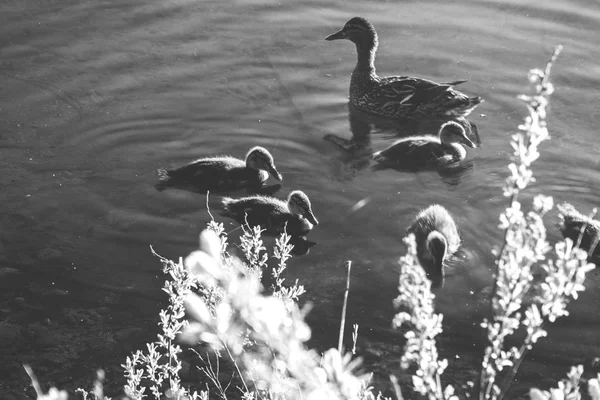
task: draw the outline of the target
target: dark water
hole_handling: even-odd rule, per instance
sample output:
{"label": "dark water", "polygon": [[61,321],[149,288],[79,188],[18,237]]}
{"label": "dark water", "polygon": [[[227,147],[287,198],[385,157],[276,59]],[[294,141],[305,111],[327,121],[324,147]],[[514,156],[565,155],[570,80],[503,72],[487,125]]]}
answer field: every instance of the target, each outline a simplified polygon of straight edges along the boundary
{"label": "dark water", "polygon": [[[491,286],[492,247],[499,244],[498,215],[507,202],[501,195],[509,151],[508,138],[525,113],[515,96],[526,87],[526,72],[533,67],[542,67],[556,43],[566,47],[552,73],[555,86],[549,123],[553,140],[543,144],[530,193],[545,193],[587,211],[598,205],[600,179],[596,121],[599,117],[600,51],[597,45],[600,5],[594,0],[530,2],[526,1],[379,2],[373,1],[294,2],[149,0],[91,1],[5,1],[0,6],[0,265],[22,271],[3,270],[2,317],[4,321],[2,391],[25,388],[27,379],[19,363],[30,362],[43,381],[71,388],[88,380],[97,366],[117,375],[124,355],[140,346],[154,329],[162,279],[159,262],[148,251],[151,243],[160,254],[174,258],[188,254],[209,218],[201,195],[178,190],[155,191],[156,167],[180,165],[201,156],[224,153],[241,157],[254,144],[270,149],[285,180],[280,197],[297,188],[308,193],[320,224],[309,237],[319,243],[308,255],[292,260],[287,279],[299,279],[309,289],[305,298],[316,305],[309,318],[319,349],[335,346],[345,278],[342,261],[353,259],[354,271],[347,322],[360,324],[359,350],[379,380],[399,371],[402,336],[390,329],[403,231],[417,211],[433,203],[443,203],[456,217],[464,239],[465,259],[453,269],[436,303],[447,329],[440,341],[440,353],[451,360],[446,380],[460,380],[477,366],[482,348],[478,324],[487,308],[486,292]],[[450,180],[432,172],[416,174],[365,169],[361,151],[348,153],[323,138],[328,134],[350,139],[346,93],[355,59],[352,43],[322,40],[355,14],[369,18],[381,36],[377,64],[379,74],[411,74],[442,81],[469,79],[460,89],[486,99],[470,118],[478,127],[483,147],[468,153],[472,167]],[[591,273],[585,294],[570,309],[572,315],[556,324],[523,365],[519,383],[544,386],[564,375],[570,365],[600,355],[598,274]],[[394,137],[374,132],[367,143],[374,152],[387,146]],[[549,229],[550,240],[558,238],[555,228]]]}

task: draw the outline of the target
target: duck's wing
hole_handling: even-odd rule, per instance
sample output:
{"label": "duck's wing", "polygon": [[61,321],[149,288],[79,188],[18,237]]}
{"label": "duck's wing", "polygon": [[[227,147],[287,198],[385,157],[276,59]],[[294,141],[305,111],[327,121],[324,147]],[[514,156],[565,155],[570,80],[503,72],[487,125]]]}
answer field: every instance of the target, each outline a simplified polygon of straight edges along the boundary
{"label": "duck's wing", "polygon": [[466,82],[467,81],[458,81],[447,83],[438,83],[426,79],[403,76],[394,76],[392,77],[381,78],[378,94],[379,100],[387,102],[391,106],[395,104],[398,107],[412,107],[417,108],[421,105],[432,101],[447,92],[452,97],[450,90],[453,85]]}

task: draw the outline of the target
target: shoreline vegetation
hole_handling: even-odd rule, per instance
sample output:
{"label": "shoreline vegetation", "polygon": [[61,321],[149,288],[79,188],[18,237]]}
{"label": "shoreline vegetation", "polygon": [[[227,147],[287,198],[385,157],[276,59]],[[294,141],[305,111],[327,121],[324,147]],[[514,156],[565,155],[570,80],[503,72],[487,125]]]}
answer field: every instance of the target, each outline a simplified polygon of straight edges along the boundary
{"label": "shoreline vegetation", "polygon": [[[537,194],[531,206],[520,202],[520,196],[533,180],[532,164],[539,157],[538,146],[549,138],[546,121],[548,99],[554,90],[549,78],[551,69],[561,50],[559,45],[544,69],[533,69],[527,74],[534,94],[519,96],[529,110],[525,121],[511,137],[513,153],[503,193],[509,204],[500,217],[502,241],[495,251],[496,263],[489,315],[481,324],[488,340],[478,372],[460,386],[450,384],[443,374],[449,362],[438,358],[436,338],[443,334],[442,315],[435,312],[435,296],[431,290],[431,284],[417,258],[414,236],[405,237],[407,252],[400,259],[399,295],[393,302],[398,310],[392,324],[405,333],[404,353],[399,362],[413,383],[401,387],[396,376],[389,377],[395,394],[389,398],[370,385],[371,375],[362,372],[355,345],[360,327],[352,326],[353,343],[343,343],[345,318],[342,314],[339,345],[320,354],[305,345],[311,333],[304,319],[309,307],[300,308],[298,302],[305,290],[299,282],[286,282],[285,273],[291,254],[290,236],[283,232],[276,240],[272,254],[268,254],[261,238],[262,229],[244,226],[239,246],[244,256],[243,261],[228,254],[230,244],[221,224],[212,220],[199,237],[199,249],[177,263],[159,256],[167,277],[163,289],[169,297],[169,306],[160,312],[160,333],[156,341],[128,356],[123,366],[127,383],[123,391],[128,398],[221,399],[404,399],[454,400],[461,399],[499,400],[506,398],[519,367],[527,353],[539,339],[547,335],[547,326],[568,313],[566,306],[584,290],[585,275],[595,267],[587,262],[588,254],[577,247],[581,242],[567,238],[551,246],[547,241],[543,217],[554,207],[553,198]],[[590,398],[600,400],[600,376],[584,375],[583,366],[573,367],[556,387],[547,391],[532,388],[528,396],[533,400]],[[30,367],[25,365],[39,399],[67,400],[69,393],[53,388],[44,393]],[[103,375],[100,371],[93,392],[78,392],[86,400],[105,399],[102,389]],[[181,379],[182,370],[197,367],[198,383],[190,390]],[[517,332],[522,341],[518,347],[508,347],[506,343]],[[275,258],[275,267],[267,266],[270,258]],[[346,263],[349,283],[351,261]],[[344,315],[348,293],[347,283],[344,301]]]}

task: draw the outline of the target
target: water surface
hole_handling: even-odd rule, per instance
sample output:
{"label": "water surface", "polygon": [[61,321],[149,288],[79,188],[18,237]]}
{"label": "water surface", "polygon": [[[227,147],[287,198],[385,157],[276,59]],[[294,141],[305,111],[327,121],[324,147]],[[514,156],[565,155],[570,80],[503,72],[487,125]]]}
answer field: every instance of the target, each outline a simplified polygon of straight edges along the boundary
{"label": "water surface", "polygon": [[[492,248],[499,244],[498,215],[507,202],[501,195],[510,149],[508,139],[525,113],[516,95],[526,88],[526,72],[533,67],[542,67],[557,43],[565,48],[553,72],[555,90],[549,120],[552,141],[542,144],[542,156],[534,167],[536,181],[529,192],[553,195],[556,202],[568,200],[585,212],[598,205],[600,181],[596,120],[600,113],[595,88],[600,85],[597,42],[600,7],[594,0],[530,2],[513,0],[440,2],[333,1],[277,2],[239,1],[129,0],[113,1],[4,1],[0,7],[0,131],[1,265],[26,271],[12,282],[3,300],[3,317],[19,326],[22,338],[3,352],[6,361],[0,390],[27,385],[19,366],[24,360],[40,371],[42,381],[71,385],[88,380],[96,366],[117,374],[124,354],[141,346],[156,323],[162,280],[159,261],[149,252],[149,244],[165,256],[175,258],[189,253],[209,218],[202,195],[178,190],[155,191],[156,167],[177,166],[206,155],[227,154],[241,157],[255,144],[270,149],[285,180],[280,196],[302,188],[310,197],[320,224],[309,237],[318,243],[308,255],[291,260],[288,279],[299,279],[308,289],[305,299],[316,306],[309,318],[315,338],[312,344],[322,350],[335,345],[345,277],[343,260],[353,260],[354,270],[347,321],[360,324],[359,351],[382,383],[389,373],[399,373],[402,336],[390,328],[404,230],[418,211],[432,203],[444,204],[455,216],[464,240],[465,258],[451,272],[436,304],[447,328],[440,341],[440,354],[452,360],[446,379],[459,381],[478,365],[483,343],[477,327],[487,308],[486,293],[491,284]],[[410,74],[441,81],[469,79],[460,89],[486,100],[469,118],[478,126],[482,147],[469,152],[470,169],[451,181],[431,172],[373,171],[363,164],[365,152],[349,154],[323,138],[328,134],[351,140],[346,96],[355,57],[352,43],[322,40],[355,14],[368,18],[378,29],[381,44],[376,63],[379,74]],[[523,365],[520,384],[545,386],[563,376],[571,365],[599,355],[598,274],[591,273],[586,292],[570,308],[571,316],[557,323]],[[374,131],[368,140],[371,151],[381,150],[395,139],[389,132]],[[550,241],[558,239],[555,213],[548,218]],[[72,333],[80,328],[98,335],[85,341]],[[209,205],[217,209],[220,197],[213,196]],[[239,233],[236,226],[225,220],[227,229]]]}

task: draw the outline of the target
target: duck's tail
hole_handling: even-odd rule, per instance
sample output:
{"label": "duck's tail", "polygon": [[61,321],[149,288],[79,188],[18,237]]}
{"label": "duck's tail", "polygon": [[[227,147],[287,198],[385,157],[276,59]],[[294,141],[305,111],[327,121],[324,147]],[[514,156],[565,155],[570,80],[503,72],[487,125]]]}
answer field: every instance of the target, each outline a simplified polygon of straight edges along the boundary
{"label": "duck's tail", "polygon": [[480,96],[472,97],[468,97],[463,95],[460,99],[456,99],[460,101],[455,102],[449,110],[447,114],[456,117],[465,117],[469,115],[478,105],[484,101]]}
{"label": "duck's tail", "polygon": [[455,86],[464,83],[469,82],[466,80],[456,80],[458,81],[447,82],[441,83],[444,85]]}
{"label": "duck's tail", "polygon": [[157,168],[157,173],[159,181],[155,186],[156,190],[161,191],[165,190],[169,185],[170,178],[168,170],[164,168],[159,168],[158,170]]}
{"label": "duck's tail", "polygon": [[583,216],[570,204],[565,202],[565,203],[557,205],[558,217],[558,226],[561,231],[566,229],[568,224],[572,222],[574,218],[580,217],[579,218],[583,219]]}
{"label": "duck's tail", "polygon": [[373,153],[371,157],[375,162],[380,163],[381,163],[387,160],[386,159],[382,154],[382,151],[378,151],[374,153]]}

